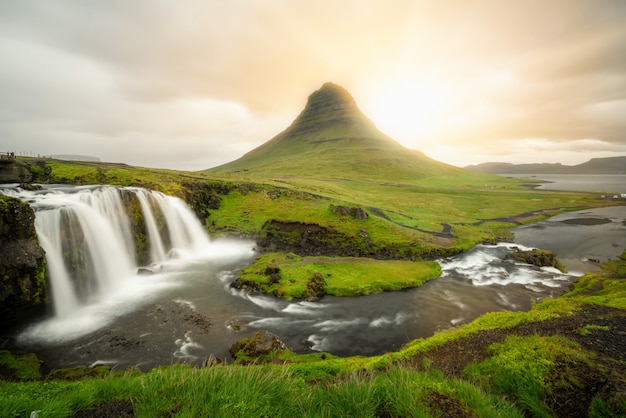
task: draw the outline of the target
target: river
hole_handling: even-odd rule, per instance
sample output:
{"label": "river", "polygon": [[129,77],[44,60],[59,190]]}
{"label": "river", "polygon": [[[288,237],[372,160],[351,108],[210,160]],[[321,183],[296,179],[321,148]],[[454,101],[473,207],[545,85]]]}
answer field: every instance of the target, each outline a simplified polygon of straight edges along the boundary
{"label": "river", "polygon": [[[276,332],[293,351],[305,353],[326,351],[340,356],[374,355],[396,350],[413,339],[433,335],[436,331],[468,322],[486,312],[509,310],[529,310],[533,302],[564,293],[582,272],[596,266],[590,259],[606,260],[621,253],[626,246],[626,206],[571,212],[533,225],[516,228],[514,244],[480,245],[463,254],[440,260],[443,276],[418,288],[354,298],[325,297],[318,302],[290,302],[266,295],[254,295],[229,287],[239,268],[255,260],[254,242],[243,240],[212,240],[200,254],[168,260],[154,275],[127,277],[114,291],[75,310],[70,315],[42,318],[23,324],[2,336],[2,346],[15,350],[36,352],[44,361],[46,368],[101,364],[109,364],[117,368],[136,367],[144,370],[177,362],[197,364],[212,355],[231,362],[228,350],[231,344],[262,329]],[[546,248],[565,255],[563,260],[572,274],[563,274],[552,268],[539,268],[503,259],[507,252],[523,246]]]}

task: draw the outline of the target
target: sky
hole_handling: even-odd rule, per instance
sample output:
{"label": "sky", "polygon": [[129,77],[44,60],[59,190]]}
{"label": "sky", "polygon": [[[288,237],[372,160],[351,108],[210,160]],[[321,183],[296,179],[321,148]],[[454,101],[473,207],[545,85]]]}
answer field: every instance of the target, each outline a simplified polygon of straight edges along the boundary
{"label": "sky", "polygon": [[0,150],[32,155],[80,154],[133,165],[198,171],[232,161],[286,129],[305,106],[307,97],[327,80],[345,87],[354,97],[360,109],[384,132],[408,148],[420,150],[433,159],[460,166],[488,162],[579,164],[595,157],[626,156],[626,1],[620,0],[244,0],[1,0],[0,9]]}

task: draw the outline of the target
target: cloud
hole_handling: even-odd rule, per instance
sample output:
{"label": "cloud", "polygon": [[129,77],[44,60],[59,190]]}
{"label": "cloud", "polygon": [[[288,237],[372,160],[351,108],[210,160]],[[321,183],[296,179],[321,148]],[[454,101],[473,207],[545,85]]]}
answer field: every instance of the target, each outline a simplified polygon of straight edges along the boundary
{"label": "cloud", "polygon": [[[302,109],[309,94],[327,80],[345,86],[372,120],[405,145],[433,154],[436,145],[447,150],[444,161],[458,160],[453,150],[466,157],[468,147],[476,151],[476,158],[488,158],[503,149],[519,154],[527,138],[535,138],[572,153],[586,141],[593,141],[605,154],[623,152],[626,87],[626,3],[622,1],[567,0],[510,2],[487,0],[469,2],[389,1],[234,0],[227,2],[194,1],[113,0],[105,2],[26,0],[0,3],[0,132],[5,147],[45,153],[77,153],[141,165],[201,169],[233,160],[283,130]],[[553,158],[557,153],[547,151],[527,158]],[[393,93],[399,97],[393,110]]]}

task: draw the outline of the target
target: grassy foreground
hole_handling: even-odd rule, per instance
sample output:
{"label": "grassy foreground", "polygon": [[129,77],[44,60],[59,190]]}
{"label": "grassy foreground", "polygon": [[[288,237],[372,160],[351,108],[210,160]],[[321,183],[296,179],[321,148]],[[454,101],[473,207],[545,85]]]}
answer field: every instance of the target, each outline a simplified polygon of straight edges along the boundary
{"label": "grassy foreground", "polygon": [[[503,312],[486,314],[469,324],[441,332],[430,338],[416,340],[397,352],[370,358],[338,358],[319,354],[299,356],[284,350],[254,365],[241,366],[233,365],[194,369],[181,365],[158,368],[144,374],[137,371],[109,371],[105,367],[95,370],[63,371],[44,378],[39,375],[39,363],[34,356],[15,357],[5,352],[0,353],[3,375],[12,370],[11,380],[0,380],[0,417],[22,417],[39,410],[41,416],[70,416],[83,411],[87,417],[98,412],[116,416],[154,417],[159,416],[193,417],[202,416],[270,417],[313,416],[403,417],[408,416],[477,416],[481,417],[572,416],[614,417],[626,415],[626,394],[622,389],[626,383],[626,364],[623,354],[610,352],[611,344],[621,347],[626,320],[626,251],[620,259],[607,263],[601,273],[583,276],[569,294],[537,303],[529,312]],[[455,373],[449,366],[468,356],[474,346],[471,341],[480,341],[484,349]],[[493,343],[493,332],[502,333],[502,338]],[[569,332],[563,323],[576,323]],[[603,348],[594,347],[594,341],[600,341]],[[447,349],[454,357],[442,356]]]}

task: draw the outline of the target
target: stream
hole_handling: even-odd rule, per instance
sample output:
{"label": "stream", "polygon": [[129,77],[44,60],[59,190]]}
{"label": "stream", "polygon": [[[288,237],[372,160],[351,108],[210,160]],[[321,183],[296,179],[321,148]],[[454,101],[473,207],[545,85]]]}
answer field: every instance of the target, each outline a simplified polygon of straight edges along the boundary
{"label": "stream", "polygon": [[[396,350],[413,339],[430,336],[440,330],[466,323],[487,312],[508,310],[526,311],[538,300],[563,294],[583,272],[597,269],[597,264],[621,254],[626,245],[626,206],[618,206],[562,214],[541,222],[515,229],[515,242],[495,245],[479,245],[468,252],[440,260],[442,276],[418,288],[351,298],[325,297],[315,302],[290,302],[266,295],[254,295],[230,287],[238,269],[252,262],[256,255],[253,242],[245,240],[207,240],[201,251],[177,252],[177,256],[163,260],[152,275],[130,274],[117,281],[113,289],[80,303],[68,313],[27,321],[1,335],[1,348],[37,353],[48,369],[84,365],[108,364],[120,368],[134,367],[143,370],[179,362],[199,365],[211,355],[230,362],[229,346],[261,329],[276,332],[291,350],[301,353],[326,351],[339,356],[374,355]],[[540,268],[503,259],[514,248],[538,247],[555,251],[570,273],[564,274],[553,268]],[[24,198],[39,202],[42,211],[51,208],[39,200],[46,198],[35,194]]]}

